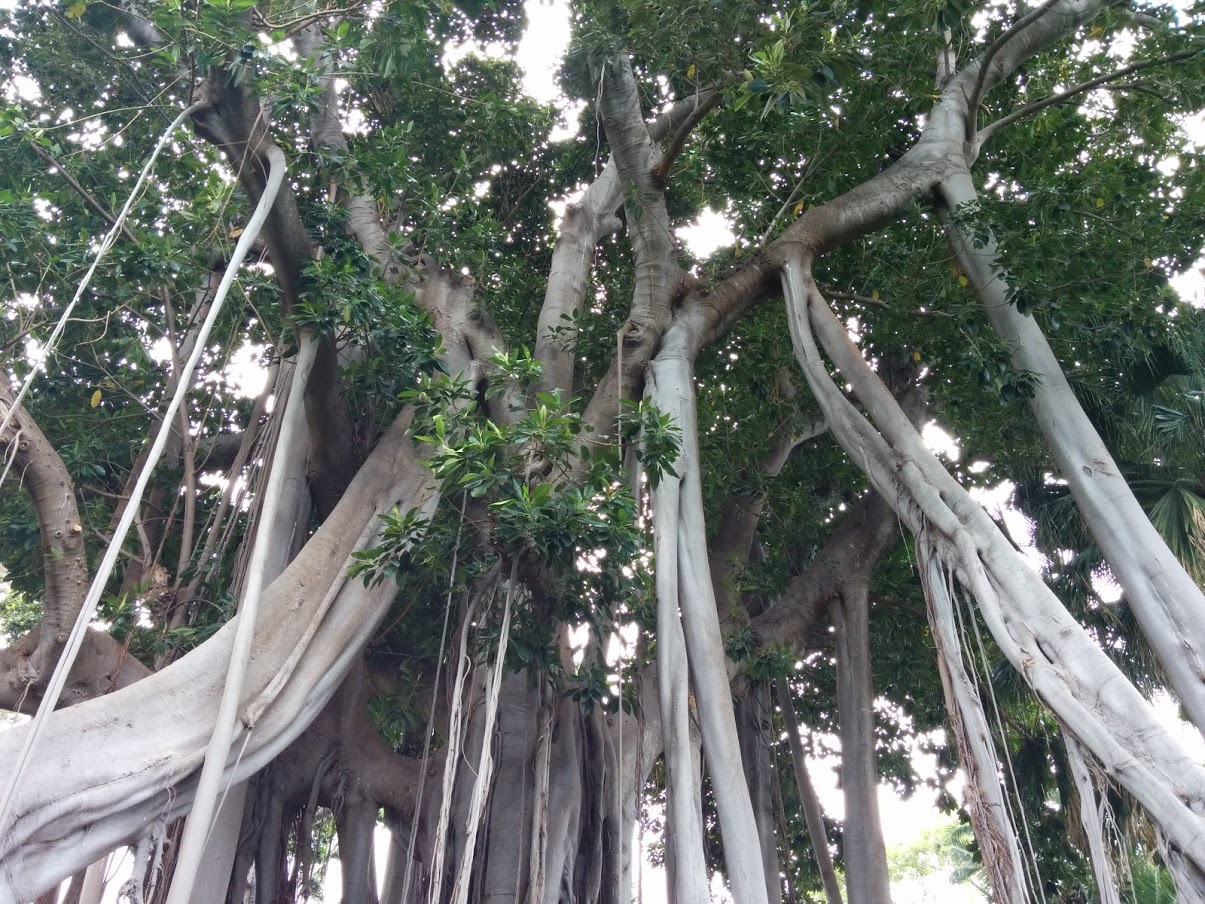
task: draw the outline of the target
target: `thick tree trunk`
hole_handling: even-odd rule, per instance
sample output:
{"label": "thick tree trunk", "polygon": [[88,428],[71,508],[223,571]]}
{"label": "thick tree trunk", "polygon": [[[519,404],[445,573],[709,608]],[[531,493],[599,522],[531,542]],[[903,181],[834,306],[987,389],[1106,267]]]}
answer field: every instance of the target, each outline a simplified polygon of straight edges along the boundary
{"label": "thick tree trunk", "polygon": [[780,709],[783,714],[797,788],[804,810],[806,825],[828,904],[842,904],[843,900],[829,845],[822,808],[808,771],[799,726],[789,688],[788,680],[784,678],[778,685],[777,694]]}
{"label": "thick tree trunk", "polygon": [[736,716],[742,762],[757,825],[768,901],[772,904],[780,904],[782,898],[775,819],[774,789],[778,779],[774,766],[771,745],[771,717],[770,686],[763,682],[755,685],[736,701]]}
{"label": "thick tree trunk", "polygon": [[574,871],[583,802],[582,730],[579,706],[566,698],[557,707],[553,729],[548,784],[549,803],[547,830],[548,847],[545,852],[544,904],[558,904],[574,887]]}
{"label": "thick tree trunk", "polygon": [[862,580],[845,583],[830,609],[835,633],[837,672],[837,696],[840,721],[842,781],[845,803],[845,815],[842,832],[847,893],[850,904],[876,904],[890,900],[890,887],[878,800],[877,756],[874,726],[874,695],[870,662],[868,586]]}
{"label": "thick tree trunk", "polygon": [[533,772],[538,735],[539,693],[531,688],[529,676],[523,672],[509,674],[504,680],[499,707],[497,753],[485,835],[481,842],[484,858],[484,870],[482,900],[495,904],[518,904],[526,900],[529,877],[531,827],[534,804]]}
{"label": "thick tree trunk", "polygon": [[373,837],[377,822],[377,806],[375,802],[357,796],[345,800],[342,808],[336,811],[336,823],[341,867],[343,904],[377,904],[376,879],[373,866]]}

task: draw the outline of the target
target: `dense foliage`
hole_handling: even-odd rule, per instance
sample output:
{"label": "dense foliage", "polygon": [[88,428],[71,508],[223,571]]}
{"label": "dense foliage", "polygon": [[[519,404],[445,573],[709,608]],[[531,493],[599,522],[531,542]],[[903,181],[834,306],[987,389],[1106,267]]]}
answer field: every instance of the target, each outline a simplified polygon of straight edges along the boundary
{"label": "dense foliage", "polygon": [[[640,224],[668,223],[676,307],[766,263],[782,230],[890,169],[920,138],[942,89],[933,72],[942,54],[964,64],[1003,37],[1022,5],[964,0],[765,2],[586,0],[572,4],[572,32],[553,105],[532,99],[515,48],[548,10],[507,0],[319,5],[243,0],[171,0],[153,5],[28,0],[0,13],[0,363],[14,388],[28,376],[166,124],[195,100],[212,106],[175,134],[22,403],[59,458],[77,507],[87,562],[99,560],[253,201],[251,161],[258,135],[284,150],[300,239],[259,239],[221,316],[94,623],[147,669],[163,669],[213,636],[237,610],[290,363],[304,337],[317,337],[325,395],[306,393],[311,425],[309,468],[316,505],[287,541],[298,547],[331,513],[343,489],[405,410],[411,447],[430,469],[441,503],[434,511],[387,507],[373,541],[338,567],[369,587],[396,586],[396,598],[363,651],[363,687],[351,694],[412,783],[434,723],[433,751],[445,750],[458,625],[478,605],[465,647],[484,674],[506,625],[500,579],[520,572],[525,593],[510,625],[505,665],[532,724],[547,727],[562,701],[577,706],[585,744],[603,764],[600,718],[642,726],[658,645],[651,495],[660,481],[680,478],[684,425],[641,394],[646,358],[624,373],[625,338],[645,276]],[[1114,5],[1031,57],[972,112],[980,128],[1026,109],[979,148],[973,171],[981,201],[948,214],[979,245],[998,241],[1009,303],[1043,328],[1076,394],[1153,523],[1198,584],[1205,575],[1205,315],[1168,282],[1200,265],[1205,217],[1203,4]],[[873,502],[865,465],[837,445],[799,371],[783,306],[770,279],[729,312],[694,359],[698,462],[719,613],[735,696],[750,700],[774,683],[791,687],[807,745],[823,749],[839,733],[837,648],[822,585],[814,615],[776,633],[767,627],[824,569]],[[944,460],[962,485],[1009,498],[1032,532],[1013,534],[1072,613],[1145,694],[1164,694],[1165,680],[1029,412],[1037,378],[1014,365],[953,254],[937,209],[927,202],[814,260],[814,277],[863,353],[913,417],[955,438]],[[948,717],[911,536],[864,561],[869,597],[875,757],[880,778],[906,796],[927,782],[946,808],[959,754],[938,732]],[[1095,893],[1059,727],[965,604],[963,636],[1027,830],[1026,851],[1050,901]],[[576,204],[618,151],[605,95],[620,78],[623,55],[647,118],[700,91],[719,96],[666,166],[661,194],[624,173],[619,226],[591,243],[581,305],[553,327],[574,368],[570,386],[547,386],[537,318]],[[0,485],[0,561],[6,570],[0,625],[18,650],[48,600],[46,525],[17,465]],[[779,710],[759,716],[775,766],[772,805],[783,887],[803,900],[821,890]],[[1116,829],[1110,856],[1130,866],[1135,884],[1164,882],[1154,833],[1129,794],[1104,782]],[[8,658],[0,706],[31,711],[49,672],[19,673],[22,652]],[[679,230],[717,211],[731,230],[716,252],[697,256]],[[645,762],[635,809],[659,826],[666,771]],[[704,797],[709,866],[725,868],[711,792]],[[430,301],[434,273],[471,299],[462,310]],[[312,837],[299,835],[285,873],[297,895]],[[976,871],[977,844],[951,830],[967,876]],[[936,754],[937,776],[916,774],[918,738]],[[367,243],[355,217],[375,216],[383,246]],[[1121,69],[1122,73],[1047,106],[1044,99]],[[638,386],[612,405],[602,390],[628,379]],[[295,767],[300,784],[323,784],[312,763]],[[380,801],[394,830],[405,821],[390,801]],[[827,824],[840,863],[844,827]]]}

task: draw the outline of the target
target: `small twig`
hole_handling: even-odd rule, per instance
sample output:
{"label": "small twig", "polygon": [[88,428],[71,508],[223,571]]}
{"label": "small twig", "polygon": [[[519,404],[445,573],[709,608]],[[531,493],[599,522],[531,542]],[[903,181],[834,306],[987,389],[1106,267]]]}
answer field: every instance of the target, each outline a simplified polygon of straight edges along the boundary
{"label": "small twig", "polygon": [[[31,143],[30,147],[39,158],[49,166],[58,171],[71,188],[75,190],[91,209],[104,219],[112,227],[116,222],[115,216],[105,207],[67,171],[65,167],[48,152],[35,143]],[[123,221],[120,228],[123,234],[132,242],[137,244],[137,237]]]}
{"label": "small twig", "polygon": [[983,144],[1003,128],[1020,119],[1062,102],[1074,96],[1126,75],[1152,67],[1167,64],[1192,57],[1201,52],[1201,48],[1194,48],[1153,60],[1148,60],[1133,64],[1084,82],[1041,100],[1032,102],[1005,116],[989,124],[979,131],[976,137],[977,143]]}
{"label": "small twig", "polygon": [[284,40],[290,39],[306,27],[324,18],[360,12],[364,8],[358,5],[353,7],[324,10],[311,13],[283,23],[272,23],[258,11],[254,11],[254,17],[257,24],[274,31],[285,30]]}
{"label": "small twig", "polygon": [[767,228],[757,243],[757,248],[765,245],[773,231],[776,223],[797,200],[807,180],[814,170],[819,151],[819,141],[816,150],[805,167],[803,173],[790,194],[772,218]]}
{"label": "small twig", "polygon": [[[886,310],[891,308],[890,304],[882,299],[850,292],[835,290],[825,286],[820,286],[821,290],[827,298],[854,301],[859,303],[876,307]],[[922,317],[953,317],[954,315],[941,311],[916,309],[910,312],[913,316]]]}
{"label": "small twig", "polygon": [[1131,9],[1122,9],[1118,11],[1120,15],[1132,24],[1139,27],[1154,30],[1158,30],[1166,28],[1169,23],[1152,15],[1141,13]]}
{"label": "small twig", "polygon": [[839,291],[827,286],[821,285],[820,288],[827,298],[834,299],[848,300],[885,309],[891,309],[889,303],[882,299],[846,291]]}
{"label": "small twig", "polygon": [[1147,95],[1165,103],[1169,103],[1169,98],[1165,95],[1149,87],[1137,82],[1120,82],[1115,84],[1108,84],[1100,86],[1103,90],[1121,92],[1130,91]]}

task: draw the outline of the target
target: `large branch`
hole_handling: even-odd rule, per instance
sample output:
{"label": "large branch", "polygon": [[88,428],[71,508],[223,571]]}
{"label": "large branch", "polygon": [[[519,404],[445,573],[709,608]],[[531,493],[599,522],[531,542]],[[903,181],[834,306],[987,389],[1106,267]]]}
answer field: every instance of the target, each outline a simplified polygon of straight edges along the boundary
{"label": "large branch", "polygon": [[979,130],[975,138],[975,147],[980,147],[1001,130],[1019,120],[1035,114],[1048,107],[1062,103],[1074,97],[1133,73],[1150,68],[1188,59],[1201,53],[1201,48],[1194,48],[1155,59],[1141,61],[1085,81],[1049,96],[1029,103],[992,122]]}
{"label": "large branch", "polygon": [[[59,700],[59,707],[69,707],[133,684],[151,673],[128,649],[126,645],[104,632],[89,628],[74,660]],[[37,685],[28,680],[33,672],[29,665],[42,640],[42,627],[36,626],[11,645],[0,650],[0,709],[33,715],[43,699],[42,689],[54,663],[54,659],[44,660]]]}
{"label": "large branch", "polygon": [[[31,900],[49,885],[71,875],[111,849],[141,834],[158,819],[173,819],[187,811],[220,696],[222,677],[236,625],[232,620],[210,640],[168,668],[114,694],[91,701],[49,719],[42,749],[56,753],[31,763],[15,805],[16,820],[0,840],[0,853],[6,868],[0,874],[0,900]],[[226,776],[236,782],[258,770],[304,729],[330,698],[394,599],[396,590],[386,582],[372,589],[345,577],[349,557],[376,535],[378,515],[397,506],[430,514],[436,498],[432,479],[405,434],[409,418],[405,414],[383,437],[332,514],[283,574],[265,590],[253,657],[241,706],[242,736],[237,738]],[[0,774],[14,761],[28,729],[19,727],[0,734]]]}
{"label": "large branch", "polygon": [[[546,291],[538,322],[535,355],[543,365],[543,375],[537,390],[548,392],[558,389],[567,397],[572,390],[576,340],[573,323],[584,305],[595,248],[602,238],[620,228],[621,223],[615,214],[624,201],[624,186],[613,153],[604,167],[580,198],[568,203],[554,246]],[[684,141],[687,134],[723,97],[721,86],[711,86],[692,96],[676,102],[647,125],[649,137],[655,142],[672,135],[671,143]],[[670,156],[668,151],[661,159],[661,164]]]}
{"label": "large branch", "polygon": [[[336,345],[331,336],[320,340],[314,374],[306,389],[307,420],[310,428],[311,481],[321,516],[327,516],[352,479],[358,460],[353,443],[353,431],[343,391]],[[257,204],[265,187],[268,151],[274,146],[259,97],[242,87],[231,84],[224,71],[216,69],[202,88],[208,104],[193,117],[196,132],[224,152],[234,167],[240,183],[252,204]],[[283,311],[288,314],[294,310],[304,290],[304,270],[314,255],[314,246],[303,223],[294,193],[286,184],[277,195],[262,232],[277,281],[281,287]]]}
{"label": "large branch", "polygon": [[977,61],[977,70],[974,84],[968,99],[967,107],[969,112],[966,124],[966,137],[969,143],[973,137],[976,112],[989,88],[988,80],[997,56],[1016,36],[1046,15],[1059,4],[1061,0],[1045,0],[1041,6],[1024,14],[991,43]]}
{"label": "large branch", "polygon": [[87,592],[89,573],[86,560],[83,527],[76,503],[74,485],[60,457],[35,421],[21,405],[13,412],[14,396],[6,380],[0,380],[0,417],[13,411],[8,430],[0,438],[0,444],[12,466],[10,473],[16,475],[32,501],[38,520],[44,572],[43,612],[38,643],[22,666],[21,682],[27,685],[43,685],[66,640]]}
{"label": "large branch", "polygon": [[693,289],[685,298],[663,342],[677,345],[689,356],[715,340],[753,306],[766,299],[779,297],[780,269],[797,253],[807,262],[898,219],[913,204],[927,200],[946,177],[972,159],[975,149],[963,138],[972,97],[994,89],[1036,53],[1062,39],[1106,7],[1104,0],[1054,0],[1045,13],[992,44],[990,60],[981,54],[948,81],[928,118],[920,138],[899,160],[870,179],[826,203],[811,208],[740,269],[713,286]]}
{"label": "large branch", "polygon": [[[214,68],[199,92],[207,104],[192,117],[196,132],[226,155],[252,207],[257,204],[264,191],[268,172],[268,150],[275,144],[268,132],[268,123],[260,98],[244,88],[232,85],[225,69]],[[276,278],[281,288],[283,311],[290,314],[300,299],[303,289],[303,271],[313,256],[314,247],[302,221],[294,192],[286,184],[277,195],[261,233],[266,244]]]}
{"label": "large branch", "polygon": [[751,628],[765,650],[786,644],[797,649],[805,642],[808,633],[846,583],[869,578],[869,573],[878,561],[896,542],[899,536],[899,524],[891,509],[877,493],[870,492],[853,504],[838,528],[819,551],[808,568],[791,579],[784,594],[766,611],[752,620]]}
{"label": "large branch", "polygon": [[604,68],[599,110],[625,196],[625,212],[635,258],[635,282],[629,315],[620,332],[616,359],[598,387],[583,417],[595,430],[596,440],[612,434],[621,399],[634,398],[644,379],[645,371],[670,323],[673,294],[681,271],[675,262],[671,229],[663,190],[652,174],[663,157],[642,115],[638,88],[628,58],[620,55]]}

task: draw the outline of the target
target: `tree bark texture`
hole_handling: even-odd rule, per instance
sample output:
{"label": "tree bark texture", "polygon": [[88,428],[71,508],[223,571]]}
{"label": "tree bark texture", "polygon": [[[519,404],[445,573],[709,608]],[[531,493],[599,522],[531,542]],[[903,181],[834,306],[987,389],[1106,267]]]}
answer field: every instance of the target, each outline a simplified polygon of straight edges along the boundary
{"label": "tree bark texture", "polygon": [[[1108,773],[1140,801],[1173,848],[1181,851],[1187,866],[1176,878],[1186,889],[1205,887],[1205,840],[1205,772],[1162,727],[1149,705],[1023,560],[994,523],[945,470],[871,370],[802,267],[789,266],[785,284],[798,358],[841,443],[866,469],[879,492],[914,534],[929,531],[944,561],[975,600],[1001,650],[1058,717],[1101,762]],[[844,397],[824,368],[812,334],[813,327],[874,422],[874,426]]]}
{"label": "tree bark texture", "polygon": [[837,654],[837,696],[840,720],[842,786],[845,800],[845,816],[843,830],[847,894],[850,904],[869,904],[890,900],[886,853],[878,804],[878,781],[874,710],[874,694],[871,670],[868,584],[848,581],[830,609],[834,629]]}

